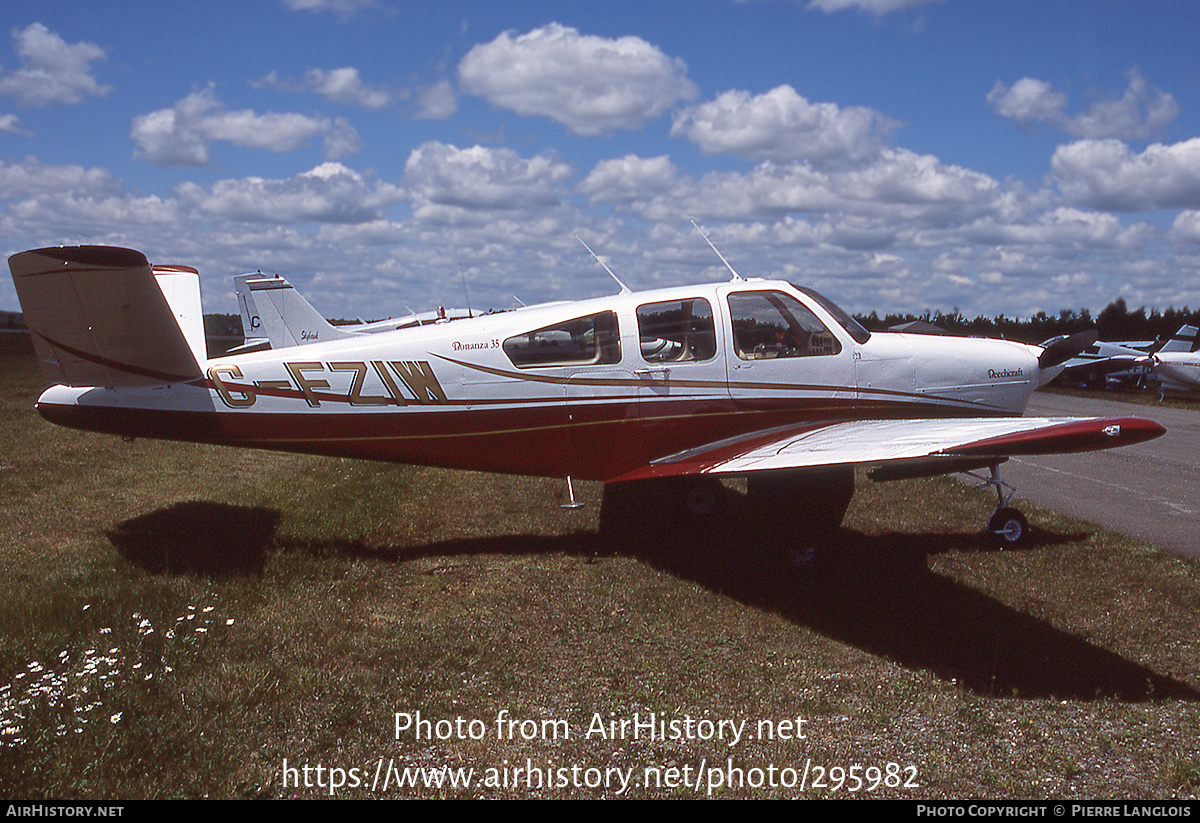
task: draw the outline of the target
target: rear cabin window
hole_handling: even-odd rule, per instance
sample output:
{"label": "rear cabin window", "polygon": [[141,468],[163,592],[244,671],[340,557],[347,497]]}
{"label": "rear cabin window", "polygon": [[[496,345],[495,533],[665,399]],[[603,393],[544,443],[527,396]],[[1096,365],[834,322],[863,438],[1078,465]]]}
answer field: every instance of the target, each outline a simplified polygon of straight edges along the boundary
{"label": "rear cabin window", "polygon": [[739,358],[749,360],[831,355],[837,355],[841,350],[840,342],[811,311],[796,299],[782,292],[762,291],[731,293],[728,298],[732,322],[734,346]]}
{"label": "rear cabin window", "polygon": [[713,358],[716,353],[717,343],[712,311],[709,302],[703,299],[686,299],[642,305],[636,311],[639,331],[640,349],[643,360],[650,363],[701,361]]}
{"label": "rear cabin window", "polygon": [[515,366],[522,368],[573,365],[618,363],[621,359],[620,343],[616,313],[609,311],[570,320],[511,337],[504,341],[503,350]]}

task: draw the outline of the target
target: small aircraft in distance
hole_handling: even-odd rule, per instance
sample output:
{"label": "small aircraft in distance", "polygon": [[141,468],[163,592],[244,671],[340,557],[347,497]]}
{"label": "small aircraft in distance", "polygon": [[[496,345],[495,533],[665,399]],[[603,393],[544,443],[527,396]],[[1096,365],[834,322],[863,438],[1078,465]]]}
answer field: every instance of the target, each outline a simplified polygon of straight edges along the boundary
{"label": "small aircraft in distance", "polygon": [[837,528],[853,495],[855,467],[870,467],[871,479],[887,480],[988,469],[999,500],[986,528],[1010,544],[1025,538],[1029,527],[1000,479],[999,467],[1009,456],[1084,451],[1137,443],[1165,433],[1160,424],[1139,418],[1021,418],[1032,391],[1055,375],[1083,344],[1065,340],[1044,348],[1005,341],[869,332],[835,304],[807,287],[734,275],[728,282],[635,292],[622,285],[618,295],[396,327],[333,327],[283,279],[255,273],[239,279],[239,300],[255,350],[206,357],[197,271],[184,266],[151,266],[142,253],[124,248],[81,246],[38,249],[11,256],[10,268],[48,387],[36,403],[41,416],[54,423],[97,432],[566,479],[569,505],[573,505],[572,478],[604,481],[606,488],[667,488],[680,510],[700,518],[718,508],[722,478],[745,477],[749,494],[811,518],[814,527]]}
{"label": "small aircraft in distance", "polygon": [[[1086,384],[1098,384],[1102,387],[1122,384],[1142,386],[1150,376],[1158,379],[1161,389],[1186,391],[1200,388],[1200,335],[1196,326],[1184,325],[1164,342],[1153,341],[1093,342],[1063,364],[1065,376],[1073,376]],[[1053,345],[1066,337],[1060,336],[1041,343],[1043,347]]]}
{"label": "small aircraft in distance", "polygon": [[[1119,386],[1141,386],[1153,371],[1149,358],[1149,353],[1155,341],[1138,341],[1108,342],[1095,340],[1063,364],[1062,380],[1068,380],[1089,388],[1101,388]],[[1057,341],[1067,339],[1066,334],[1043,342],[1040,346],[1047,347]]]}
{"label": "small aircraft in distance", "polygon": [[430,324],[445,320],[461,319],[473,316],[469,309],[447,309],[443,307],[430,312],[414,313],[397,318],[373,322],[334,326],[325,321],[287,280],[278,275],[265,275],[260,272],[233,277],[245,338],[243,344],[225,354],[238,354],[296,345],[307,341],[307,335],[324,334],[326,340],[366,333],[375,333]]}
{"label": "small aircraft in distance", "polygon": [[1163,389],[1193,390],[1200,389],[1200,331],[1194,326],[1184,325],[1160,348],[1149,359],[1155,372],[1159,378]]}

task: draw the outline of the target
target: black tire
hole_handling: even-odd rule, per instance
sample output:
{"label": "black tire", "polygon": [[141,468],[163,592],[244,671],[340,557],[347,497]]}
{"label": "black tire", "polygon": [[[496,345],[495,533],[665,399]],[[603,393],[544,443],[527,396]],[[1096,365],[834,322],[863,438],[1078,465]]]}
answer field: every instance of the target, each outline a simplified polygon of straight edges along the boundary
{"label": "black tire", "polygon": [[720,514],[723,503],[724,493],[724,487],[717,481],[710,478],[694,478],[684,482],[683,487],[683,507],[687,519],[692,522],[707,520]]}
{"label": "black tire", "polygon": [[1028,540],[1029,530],[1028,522],[1023,514],[1015,508],[1003,507],[996,510],[990,517],[986,528],[989,535],[993,537],[1001,546],[1014,547],[1026,544]]}

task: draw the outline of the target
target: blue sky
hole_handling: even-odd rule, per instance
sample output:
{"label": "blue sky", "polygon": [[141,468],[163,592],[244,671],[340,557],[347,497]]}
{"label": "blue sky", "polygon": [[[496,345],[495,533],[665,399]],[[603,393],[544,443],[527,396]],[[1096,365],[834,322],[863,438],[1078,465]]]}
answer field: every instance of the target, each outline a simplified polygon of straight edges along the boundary
{"label": "blue sky", "polygon": [[[814,286],[853,311],[918,312],[927,309],[1012,317],[1086,307],[1096,312],[1120,295],[1133,307],[1200,307],[1200,61],[1194,48],[1200,5],[1162,0],[939,0],[746,0],[559,2],[348,0],[209,0],[205,3],[5,1],[0,30],[0,244],[6,254],[52,244],[105,243],[142,249],[153,262],[193,265],[201,271],[206,311],[235,311],[230,275],[258,269],[288,275],[325,315],[371,319],[464,302],[464,279],[476,309],[605,294],[616,288],[574,239],[578,233],[634,290],[727,277],[689,221],[696,219],[744,276],[783,277]],[[0,280],[0,309],[18,308],[11,280]]]}

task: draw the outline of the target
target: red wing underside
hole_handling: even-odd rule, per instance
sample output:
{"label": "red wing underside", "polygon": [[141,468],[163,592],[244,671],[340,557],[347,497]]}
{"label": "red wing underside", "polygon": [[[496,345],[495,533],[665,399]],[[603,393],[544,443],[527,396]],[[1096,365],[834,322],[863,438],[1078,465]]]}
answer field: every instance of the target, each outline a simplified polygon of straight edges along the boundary
{"label": "red wing underside", "polygon": [[756,472],[848,465],[899,467],[909,463],[935,466],[944,459],[947,472],[958,471],[964,458],[978,459],[981,464],[1010,456],[1088,451],[1128,445],[1158,437],[1166,430],[1155,422],[1139,418],[988,418],[984,419],[923,419],[843,421],[773,430],[735,438],[663,458],[612,480],[619,481],[701,474],[722,475],[744,475]]}

